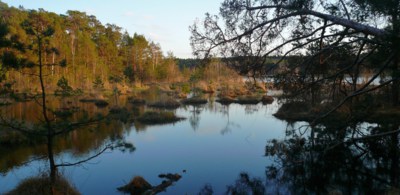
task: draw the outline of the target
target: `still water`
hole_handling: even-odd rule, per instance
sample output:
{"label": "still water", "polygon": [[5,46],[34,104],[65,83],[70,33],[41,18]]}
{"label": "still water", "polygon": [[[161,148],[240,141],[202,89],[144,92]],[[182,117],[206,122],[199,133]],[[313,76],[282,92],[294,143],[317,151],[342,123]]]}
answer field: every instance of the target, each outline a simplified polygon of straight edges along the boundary
{"label": "still water", "polygon": [[[246,105],[232,104],[228,106],[220,104],[210,100],[208,104],[201,106],[183,106],[174,111],[178,115],[187,119],[172,124],[160,125],[141,125],[134,122],[123,122],[111,121],[86,129],[82,129],[56,139],[55,143],[56,161],[60,163],[75,162],[86,158],[97,153],[108,144],[120,139],[133,144],[135,150],[108,150],[92,160],[77,166],[62,167],[58,170],[81,194],[120,194],[115,188],[125,185],[135,176],[141,176],[153,185],[158,185],[162,180],[157,176],[162,173],[178,173],[182,175],[181,179],[168,189],[164,194],[197,194],[206,184],[211,185],[215,194],[221,194],[225,192],[228,185],[232,185],[242,172],[248,173],[252,177],[258,178],[262,181],[266,180],[266,167],[272,163],[272,159],[265,157],[265,147],[269,139],[284,139],[287,122],[276,119],[272,114],[276,112],[279,107],[277,101],[269,105]],[[48,170],[48,160],[33,160],[46,154],[45,146],[37,146],[21,147],[10,150],[6,148],[1,148],[0,165],[0,194],[15,188],[21,180],[39,174]],[[19,103],[6,108],[9,115],[26,120],[35,120],[35,109],[25,103]],[[101,112],[107,112],[110,106],[106,108],[97,108],[86,103],[68,101],[60,104],[66,106],[73,104],[92,113]],[[144,106],[135,108],[124,100],[120,100],[112,103],[138,111],[149,109]]]}

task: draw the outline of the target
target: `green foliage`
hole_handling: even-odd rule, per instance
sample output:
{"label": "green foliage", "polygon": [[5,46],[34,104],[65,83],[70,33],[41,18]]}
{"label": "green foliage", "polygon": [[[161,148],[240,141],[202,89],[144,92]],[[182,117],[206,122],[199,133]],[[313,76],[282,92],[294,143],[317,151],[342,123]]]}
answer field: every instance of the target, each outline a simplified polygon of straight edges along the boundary
{"label": "green foliage", "polygon": [[121,95],[121,91],[117,88],[119,87],[114,87],[112,92],[114,96],[117,96]]}
{"label": "green foliage", "polygon": [[72,87],[70,85],[69,87],[68,80],[64,77],[62,77],[58,80],[57,85],[58,88],[55,93],[58,95],[64,96],[68,96],[72,95],[73,91]]}
{"label": "green foliage", "polygon": [[68,11],[66,15],[60,15],[42,10],[30,10],[5,6],[1,6],[0,18],[8,18],[0,22],[0,57],[1,61],[0,72],[0,81],[6,80],[5,75],[16,80],[15,89],[28,89],[32,85],[37,86],[39,79],[32,77],[27,80],[20,77],[19,73],[9,70],[20,69],[25,72],[31,72],[27,69],[38,66],[38,35],[42,46],[42,54],[43,74],[52,76],[44,78],[46,83],[56,83],[58,78],[62,76],[69,81],[69,87],[85,89],[93,85],[94,75],[101,75],[102,81],[95,87],[113,86],[104,84],[125,82],[130,83],[139,81],[143,83],[157,81],[172,81],[179,78],[180,74],[175,59],[172,55],[164,56],[159,44],[148,40],[144,35],[136,34],[132,36],[127,32],[121,32],[122,28],[111,24],[104,25],[94,16],[90,16],[83,12],[75,11]]}
{"label": "green foliage", "polygon": [[117,75],[110,75],[108,79],[109,79],[110,83],[120,83],[123,79],[121,76]]}
{"label": "green foliage", "polygon": [[61,67],[66,67],[67,65],[67,60],[66,59],[62,59],[59,63]]}
{"label": "green foliage", "polygon": [[73,88],[68,84],[68,80],[64,77],[62,77],[58,80],[57,85],[58,88],[55,91],[55,93],[56,95],[65,96],[79,95],[83,94],[83,90],[78,88],[79,89],[73,90]]}
{"label": "green foliage", "polygon": [[99,89],[100,90],[104,89],[104,84],[100,76],[97,76],[93,82],[93,86],[95,89]]}
{"label": "green foliage", "polygon": [[15,82],[4,82],[2,87],[0,89],[0,94],[12,94],[14,92],[13,88],[13,84],[14,86]]}
{"label": "green foliage", "polygon": [[183,85],[182,83],[181,90],[183,93],[190,93],[191,89],[190,84],[188,83],[184,83]]}
{"label": "green foliage", "polygon": [[0,82],[1,82],[5,79],[6,75],[6,69],[4,68],[2,63],[0,63]]}
{"label": "green foliage", "polygon": [[205,68],[203,67],[200,67],[196,68],[194,72],[190,75],[190,82],[195,82],[200,80],[204,78]]}
{"label": "green foliage", "polygon": [[126,66],[123,72],[124,75],[129,81],[134,82],[135,80],[135,75],[132,67],[131,66],[127,66],[127,68]]}

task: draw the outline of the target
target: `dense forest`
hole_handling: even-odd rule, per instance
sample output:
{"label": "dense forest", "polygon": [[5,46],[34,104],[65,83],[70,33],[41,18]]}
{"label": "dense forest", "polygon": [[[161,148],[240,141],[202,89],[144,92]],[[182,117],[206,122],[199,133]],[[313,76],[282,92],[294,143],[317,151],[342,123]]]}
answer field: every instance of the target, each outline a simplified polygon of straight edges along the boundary
{"label": "dense forest", "polygon": [[115,24],[103,24],[94,16],[78,11],[68,11],[64,16],[43,10],[27,10],[22,7],[16,8],[0,2],[1,33],[2,41],[1,55],[2,61],[0,68],[1,82],[4,89],[12,89],[18,92],[30,92],[34,93],[38,91],[38,77],[33,76],[38,73],[33,64],[38,60],[37,51],[33,43],[35,38],[26,31],[23,24],[30,16],[32,12],[38,13],[41,17],[52,29],[52,36],[46,39],[44,43],[46,46],[43,56],[45,83],[51,83],[55,85],[47,85],[50,91],[56,90],[56,83],[67,85],[75,89],[85,90],[92,89],[95,85],[110,89],[118,86],[119,88],[156,81],[163,82],[179,81],[183,79],[181,74],[188,65],[182,65],[178,68],[176,57],[170,52],[165,55],[159,44],[141,35],[135,33],[132,35]]}

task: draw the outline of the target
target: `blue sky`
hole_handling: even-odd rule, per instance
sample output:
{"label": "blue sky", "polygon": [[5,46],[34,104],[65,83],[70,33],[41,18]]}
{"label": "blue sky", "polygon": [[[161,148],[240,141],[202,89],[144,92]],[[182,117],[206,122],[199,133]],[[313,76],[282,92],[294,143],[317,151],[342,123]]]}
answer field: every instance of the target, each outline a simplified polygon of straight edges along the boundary
{"label": "blue sky", "polygon": [[160,43],[164,52],[171,51],[178,57],[186,58],[192,57],[192,53],[189,41],[190,34],[188,27],[193,24],[196,18],[200,19],[204,18],[204,14],[208,12],[213,14],[217,14],[222,0],[111,0],[70,0],[66,1],[56,0],[1,0],[11,6],[17,7],[21,5],[27,9],[35,9],[42,8],[46,10],[60,14],[65,14],[67,10],[76,10],[83,11],[90,15],[95,15],[103,24],[108,23],[115,24],[125,29],[131,34],[135,33],[143,34],[148,38],[156,42]]}

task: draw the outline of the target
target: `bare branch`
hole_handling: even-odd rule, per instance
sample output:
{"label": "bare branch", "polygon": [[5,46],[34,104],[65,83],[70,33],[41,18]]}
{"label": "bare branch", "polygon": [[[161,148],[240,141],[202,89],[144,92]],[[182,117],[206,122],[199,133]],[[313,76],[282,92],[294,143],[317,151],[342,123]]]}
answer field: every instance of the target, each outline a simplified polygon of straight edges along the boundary
{"label": "bare branch", "polygon": [[66,163],[56,164],[55,167],[60,167],[75,166],[80,164],[85,163],[99,156],[105,152],[107,150],[112,148],[112,146],[111,145],[107,145],[106,147],[101,150],[101,151],[94,155],[90,157],[83,160],[72,163]]}
{"label": "bare branch", "polygon": [[303,9],[296,9],[298,8],[292,6],[278,5],[274,5],[270,6],[263,6],[251,7],[247,7],[247,10],[252,11],[250,10],[265,9],[272,9],[270,8],[281,9],[291,10],[296,11],[290,14],[286,14],[291,16],[304,15],[311,15],[319,18],[324,19],[343,26],[349,28],[368,34],[373,35],[379,37],[387,36],[389,34],[387,31],[383,30],[367,25],[356,22],[349,19],[345,19],[341,18],[331,15],[311,10]]}

